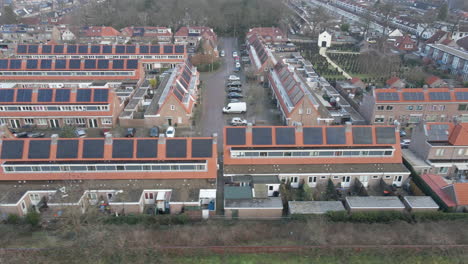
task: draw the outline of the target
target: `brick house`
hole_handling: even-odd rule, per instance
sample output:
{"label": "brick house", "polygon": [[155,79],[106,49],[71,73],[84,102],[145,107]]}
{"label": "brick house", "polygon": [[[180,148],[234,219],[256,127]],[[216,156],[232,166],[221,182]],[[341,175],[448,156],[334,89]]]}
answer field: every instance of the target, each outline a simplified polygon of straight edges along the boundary
{"label": "brick house", "polygon": [[174,35],[174,44],[184,44],[190,46],[197,47],[202,39],[208,40],[212,42],[217,47],[217,36],[213,29],[208,27],[196,26],[191,27],[181,27]]}
{"label": "brick house", "polygon": [[113,27],[105,26],[91,26],[89,27],[85,27],[81,30],[80,39],[83,40],[83,39],[94,42],[109,41],[117,41],[118,37],[120,36],[120,32],[114,28]]}
{"label": "brick house", "polygon": [[394,44],[394,48],[400,51],[406,51],[404,52],[414,51],[418,49],[415,41],[414,41],[408,34],[406,35],[402,37],[397,37]]}
{"label": "brick house", "polygon": [[423,52],[423,57],[428,61],[432,62],[440,68],[440,69],[449,71],[453,75],[457,76],[464,81],[468,81],[468,52],[460,48],[451,47],[443,44],[427,44]]}
{"label": "brick house", "polygon": [[397,77],[392,77],[386,81],[386,87],[389,88],[405,88],[406,84],[404,81]]}
{"label": "brick house", "polygon": [[462,88],[410,88],[406,89],[376,89],[370,94],[365,94],[359,106],[359,111],[369,124],[392,124],[397,121],[404,125],[413,125],[418,123],[423,120],[430,122],[444,122],[456,120],[460,120],[464,122],[468,120],[468,114],[467,110],[468,102],[468,93]]}
{"label": "brick house", "polygon": [[433,194],[433,198],[441,204],[447,209],[457,212],[466,212],[468,209],[468,183],[464,182],[454,182],[448,181],[439,175],[429,174],[425,174],[420,176],[425,185],[432,190]]}
{"label": "brick house", "polygon": [[350,82],[351,84],[360,88],[362,89],[360,90],[365,90],[367,86],[360,78],[354,77],[350,80]]}
{"label": "brick house", "polygon": [[157,41],[158,44],[168,44],[172,43],[172,32],[170,28],[164,27],[148,27],[150,26],[136,27],[132,26],[130,27],[126,27],[121,30],[121,36],[130,38],[136,41]]}
{"label": "brick house", "polygon": [[425,79],[425,84],[429,86],[431,88],[437,88],[444,87],[448,87],[448,84],[444,81],[438,77],[436,76],[430,76]]}
{"label": "brick house", "polygon": [[267,75],[269,70],[273,68],[273,67],[277,62],[270,49],[266,47],[259,37],[259,36],[254,34],[247,38],[247,42],[248,48],[251,64],[250,68],[258,78],[258,80],[262,82],[267,79]]}
{"label": "brick house", "polygon": [[258,28],[253,28],[249,29],[249,32],[247,32],[246,37],[248,39],[252,36],[257,35],[262,38],[262,40],[264,43],[269,45],[274,44],[281,44],[288,41],[288,40],[285,34],[280,28],[274,27],[256,27]]}

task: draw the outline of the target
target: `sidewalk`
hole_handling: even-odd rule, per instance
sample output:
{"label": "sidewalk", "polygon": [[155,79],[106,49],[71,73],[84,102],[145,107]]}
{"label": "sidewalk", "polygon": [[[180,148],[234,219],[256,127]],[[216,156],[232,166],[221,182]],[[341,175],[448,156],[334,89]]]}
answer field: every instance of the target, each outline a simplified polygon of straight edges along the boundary
{"label": "sidewalk", "polygon": [[343,76],[348,79],[352,79],[352,77],[339,66],[330,59],[326,54],[326,48],[320,48],[319,54],[327,59],[327,62],[332,65],[332,66],[340,71],[341,71]]}

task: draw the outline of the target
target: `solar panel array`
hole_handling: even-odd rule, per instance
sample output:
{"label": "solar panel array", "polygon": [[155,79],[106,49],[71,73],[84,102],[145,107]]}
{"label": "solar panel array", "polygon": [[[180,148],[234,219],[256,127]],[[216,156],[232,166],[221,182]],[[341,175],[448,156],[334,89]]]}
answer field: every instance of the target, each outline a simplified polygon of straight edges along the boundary
{"label": "solar panel array", "polygon": [[59,140],[57,143],[57,152],[56,157],[60,159],[70,159],[77,158],[78,156],[78,140]]}
{"label": "solar panel array", "polygon": [[178,100],[182,102],[185,94],[186,93],[179,83],[177,83],[175,87],[174,89],[173,87],[173,92],[175,96],[176,96]]}
{"label": "solar panel array", "polygon": [[424,93],[422,92],[403,92],[403,100],[408,101],[424,101]]}
{"label": "solar panel array", "polygon": [[[18,54],[89,54],[149,54],[147,53],[156,54],[161,54],[161,49],[159,45],[140,45],[138,48],[137,45],[114,45],[116,46],[108,45],[76,45],[72,44],[66,45],[41,45],[32,44],[28,45],[18,45],[17,50]],[[175,45],[169,44],[163,46],[163,54],[183,54],[185,51],[185,45]]]}
{"label": "solar panel array", "polygon": [[212,157],[213,151],[213,144],[212,139],[192,139],[192,149],[191,156],[197,158],[199,158]]}
{"label": "solar panel array", "polygon": [[432,125],[431,124],[430,129],[428,132],[428,141],[447,141],[449,137],[449,132],[448,134],[449,125],[439,124],[437,125]]}
{"label": "solar panel array", "polygon": [[82,157],[85,158],[103,158],[104,154],[104,140],[86,139],[83,143],[83,152]]}
{"label": "solar panel array", "polygon": [[376,136],[377,144],[395,144],[396,140],[395,133],[395,128],[391,127],[377,127],[375,128],[376,132]]}
{"label": "solar panel array", "polygon": [[156,139],[150,139],[152,140],[147,139],[137,140],[137,150],[136,157],[139,158],[157,158],[158,152],[158,140]]}
{"label": "solar panel array", "polygon": [[[37,97],[33,97],[33,89],[23,88],[17,89],[0,89],[0,102],[7,103],[50,103],[54,102],[59,103],[64,103],[71,102],[71,89],[67,88],[43,88],[37,89]],[[80,102],[83,103],[88,102],[103,103],[107,103],[109,99],[109,88],[97,88],[91,89],[85,88],[81,88],[77,90],[76,102]]]}
{"label": "solar panel array", "polygon": [[166,157],[169,158],[183,158],[187,157],[187,140],[185,139],[167,139],[166,142]]}
{"label": "solar panel array", "polygon": [[77,90],[77,94],[76,101],[79,102],[90,102],[91,100],[91,95],[92,89],[79,89]]}
{"label": "solar panel array", "polygon": [[13,140],[9,141],[3,141],[2,144],[1,158],[4,159],[21,159],[23,155],[24,143],[24,141],[20,140]]}
{"label": "solar panel array", "polygon": [[14,98],[14,89],[0,89],[0,102],[13,102]]}
{"label": "solar panel array", "polygon": [[429,92],[429,96],[430,100],[435,101],[440,101],[451,100],[451,96],[449,92]]}
{"label": "solar panel array", "polygon": [[252,144],[255,145],[272,145],[272,128],[266,127],[268,128],[262,128],[254,127],[256,128],[252,128]]}
{"label": "solar panel array", "polygon": [[352,128],[353,136],[353,143],[356,144],[372,144],[373,142],[373,135],[372,128],[370,127],[354,127]]}
{"label": "solar panel array", "polygon": [[456,92],[455,95],[457,100],[468,100],[468,92]]}
{"label": "solar panel array", "polygon": [[32,100],[32,89],[19,89],[18,91],[17,89],[17,93],[16,100],[18,102],[31,102]]}
{"label": "solar panel array", "polygon": [[51,141],[49,140],[35,140],[29,142],[29,147],[28,158],[31,159],[48,159],[50,156],[50,145]]}
{"label": "solar panel array", "polygon": [[29,59],[31,60],[27,60],[26,63],[26,68],[29,69],[37,69],[38,65],[38,60],[36,59]]}
{"label": "solar panel array", "polygon": [[226,144],[229,145],[245,145],[246,143],[246,132],[245,128],[226,128]]}
{"label": "solar panel array", "polygon": [[346,139],[345,128],[343,127],[326,127],[326,138],[327,144],[344,144],[346,143]]}
{"label": "solar panel array", "polygon": [[43,45],[42,48],[42,53],[44,53],[48,54],[52,52],[52,46],[50,45]]}
{"label": "solar panel array", "polygon": [[180,53],[184,53],[184,46],[182,45],[176,45],[175,48],[175,53],[182,54]]}
{"label": "solar panel array", "polygon": [[69,102],[70,100],[70,94],[71,90],[69,89],[57,89],[55,95],[55,102]]}
{"label": "solar panel array", "polygon": [[304,127],[303,130],[303,141],[305,145],[318,145],[323,144],[323,131],[321,127]]}
{"label": "solar panel array", "polygon": [[[77,59],[55,59],[55,65],[52,59],[29,59],[25,60],[23,65],[23,60],[15,59],[0,59],[0,70],[19,70],[24,67],[28,70],[82,70],[80,69],[89,70],[93,70],[97,69],[104,70],[111,70],[109,67],[109,61],[112,61],[107,59],[83,59],[85,60]],[[111,69],[128,70],[133,70],[138,69],[138,59],[117,59],[113,61],[113,68]]]}
{"label": "solar panel array", "polygon": [[133,156],[133,152],[134,140],[129,140],[123,139],[125,140],[114,139],[113,141],[112,154],[112,158],[132,158]]}
{"label": "solar panel array", "polygon": [[295,128],[289,127],[282,127],[278,128],[275,128],[276,140],[276,144],[281,145],[293,145],[296,143],[295,138]]}
{"label": "solar panel array", "polygon": [[172,46],[165,45],[164,48],[164,53],[167,54],[172,54],[174,49],[174,47]]}
{"label": "solar panel array", "polygon": [[387,101],[398,101],[399,99],[398,93],[392,92],[380,92],[378,93],[377,94],[377,98],[378,100]]}
{"label": "solar panel array", "polygon": [[38,92],[38,97],[37,101],[40,102],[52,102],[53,89],[39,89]]}
{"label": "solar panel array", "polygon": [[108,89],[93,89],[93,96],[94,102],[107,102],[108,100]]}

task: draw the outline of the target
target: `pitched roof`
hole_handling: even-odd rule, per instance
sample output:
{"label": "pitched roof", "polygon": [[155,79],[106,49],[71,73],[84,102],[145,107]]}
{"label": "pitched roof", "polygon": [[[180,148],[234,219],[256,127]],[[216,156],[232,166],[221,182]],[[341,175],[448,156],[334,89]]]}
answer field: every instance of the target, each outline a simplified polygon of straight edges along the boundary
{"label": "pitched roof", "polygon": [[85,32],[85,36],[90,37],[115,37],[120,35],[120,32],[114,28],[113,27],[105,26],[90,26],[92,27],[88,27]]}
{"label": "pitched roof", "polygon": [[450,196],[450,195],[445,192],[442,188],[447,187],[449,184],[444,180],[442,176],[438,175],[430,174],[423,174],[422,176],[421,174],[421,179],[428,185],[445,204],[445,205],[449,207],[453,207],[457,205],[456,204]]}
{"label": "pitched roof", "polygon": [[464,183],[453,183],[455,195],[457,204],[460,205],[468,205],[468,183],[464,182]]}
{"label": "pitched roof", "polygon": [[283,31],[279,28],[275,27],[259,27],[255,28],[251,28],[247,34],[247,37],[251,35],[256,34],[260,35],[263,39],[268,40],[272,39],[274,41],[287,41],[286,36]]}
{"label": "pitched roof", "polygon": [[390,86],[397,82],[398,81],[402,80],[401,79],[395,76],[393,77],[392,77],[386,81],[386,84]]}
{"label": "pitched roof", "polygon": [[394,88],[380,89],[375,89],[374,94],[377,103],[386,102],[464,102],[468,101],[468,93],[467,89],[463,88],[453,88],[444,87],[440,88],[433,88],[429,89],[417,88],[406,88],[398,89]]}
{"label": "pitched roof", "polygon": [[199,36],[203,36],[203,37],[212,39],[216,41],[217,40],[217,36],[213,30],[213,29],[209,27],[197,26],[191,26],[189,27],[181,27],[174,35],[175,37],[179,37],[186,36],[184,37],[191,36],[195,36],[193,37]]}
{"label": "pitched roof", "polygon": [[441,40],[448,32],[440,30],[436,32],[430,37],[430,38],[426,40],[426,43],[429,44],[435,43]]}
{"label": "pitched roof", "polygon": [[361,79],[357,77],[354,77],[349,81],[353,84],[355,84],[359,82],[363,82],[362,81]]}
{"label": "pitched roof", "polygon": [[468,123],[458,123],[454,128],[450,134],[448,139],[450,144],[458,146],[468,146]]}
{"label": "pitched roof", "polygon": [[442,80],[438,77],[433,75],[431,76],[426,78],[425,81],[426,84],[431,85],[435,83],[436,82]]}
{"label": "pitched roof", "polygon": [[458,40],[457,40],[456,44],[461,48],[462,48],[467,51],[468,51],[468,36],[466,36],[462,38]]}

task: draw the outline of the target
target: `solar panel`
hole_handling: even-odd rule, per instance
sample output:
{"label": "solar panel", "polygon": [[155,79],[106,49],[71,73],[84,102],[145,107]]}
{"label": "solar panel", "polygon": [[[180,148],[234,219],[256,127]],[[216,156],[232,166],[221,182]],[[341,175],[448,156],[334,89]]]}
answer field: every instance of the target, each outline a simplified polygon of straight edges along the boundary
{"label": "solar panel", "polygon": [[70,159],[79,157],[78,156],[78,140],[59,140],[57,143],[57,151],[56,158],[64,158],[62,159],[68,158]]}
{"label": "solar panel", "polygon": [[441,100],[450,100],[451,98],[450,93],[448,92],[429,92],[429,96],[430,100],[436,101]]}
{"label": "solar panel", "polygon": [[77,51],[77,46],[75,45],[68,45],[67,48],[67,53],[76,53]]}
{"label": "solar panel", "polygon": [[55,93],[55,102],[69,102],[70,100],[70,89],[57,89]]}
{"label": "solar panel", "polygon": [[185,158],[187,155],[187,140],[185,139],[167,139],[166,142],[166,157],[169,158]]}
{"label": "solar panel", "polygon": [[143,45],[145,46],[141,46],[139,47],[140,53],[146,53],[144,54],[149,53],[149,46]]}
{"label": "solar panel", "polygon": [[175,96],[177,97],[179,101],[183,101],[183,95],[179,90],[175,89],[173,91]]}
{"label": "solar panel", "polygon": [[244,128],[226,128],[226,144],[229,145],[245,145],[246,143],[246,129]]}
{"label": "solar panel", "polygon": [[0,89],[0,102],[13,102],[14,96],[14,89]]}
{"label": "solar panel", "polygon": [[8,69],[8,60],[6,59],[1,59],[0,62],[0,69]]}
{"label": "solar panel", "polygon": [[42,53],[50,54],[52,51],[52,46],[50,45],[42,45]]}
{"label": "solar panel", "polygon": [[327,127],[326,130],[326,138],[327,144],[345,144],[346,142],[345,128],[343,127]]}
{"label": "solar panel", "polygon": [[52,102],[52,98],[53,90],[51,89],[39,89],[38,92],[38,102]]}
{"label": "solar panel", "polygon": [[69,60],[69,68],[72,69],[80,69],[81,67],[81,60],[77,59],[73,59]]}
{"label": "solar panel", "polygon": [[372,144],[373,142],[372,132],[372,128],[370,127],[354,127],[352,128],[353,138],[353,144]]}
{"label": "solar panel", "polygon": [[91,89],[78,89],[77,92],[77,96],[76,101],[79,102],[90,102],[91,100]]}
{"label": "solar panel", "polygon": [[28,48],[28,53],[33,54],[39,53],[38,52],[38,45],[29,45]]}
{"label": "solar panel", "polygon": [[197,158],[208,157],[212,157],[213,148],[213,144],[212,139],[192,139],[192,157]]}
{"label": "solar panel", "polygon": [[294,128],[288,127],[290,128],[275,128],[276,137],[275,135],[276,140],[276,144],[281,145],[291,145],[295,144],[295,128]]}
{"label": "solar panel", "polygon": [[4,140],[1,146],[2,147],[1,156],[2,159],[21,159],[23,154],[24,145],[24,141],[22,140]]}
{"label": "solar panel", "polygon": [[29,69],[37,69],[38,65],[38,60],[36,59],[30,59],[26,61],[26,68]]}
{"label": "solar panel", "polygon": [[79,45],[78,49],[78,53],[83,54],[89,53],[88,52],[88,45]]}
{"label": "solar panel", "polygon": [[55,69],[66,69],[66,62],[68,62],[64,59],[57,59],[55,62]]}
{"label": "solar panel", "polygon": [[164,47],[164,52],[165,54],[169,54],[173,53],[173,48],[175,48],[171,45],[167,45],[165,46]]}
{"label": "solar panel", "polygon": [[17,49],[17,53],[27,53],[27,45],[18,45]]}
{"label": "solar panel", "polygon": [[51,69],[52,65],[52,60],[50,59],[42,59],[41,61],[40,68],[43,69]]}
{"label": "solar panel", "polygon": [[22,61],[18,59],[11,59],[10,62],[10,69],[20,69],[21,67],[21,63]]}
{"label": "solar panel", "polygon": [[63,53],[64,51],[64,46],[62,45],[55,45],[54,48],[54,53]]}
{"label": "solar panel", "polygon": [[456,92],[455,95],[457,100],[468,100],[468,92]]}
{"label": "solar panel", "polygon": [[377,93],[377,98],[378,100],[387,101],[398,101],[399,99],[399,97],[397,93],[391,92],[381,92]]}
{"label": "solar panel", "polygon": [[16,102],[31,102],[32,100],[32,89],[18,89],[17,91]]}
{"label": "solar panel", "polygon": [[138,60],[130,59],[132,60],[128,60],[126,61],[127,65],[126,65],[127,67],[125,68],[130,69],[137,69],[138,67]]}
{"label": "solar panel", "polygon": [[94,89],[93,101],[96,102],[107,102],[108,100],[108,89]]}
{"label": "solar panel", "polygon": [[138,140],[137,143],[137,158],[155,158],[157,157],[157,153],[158,141],[157,139],[153,140],[154,139],[145,139],[143,140]]}
{"label": "solar panel", "polygon": [[134,140],[120,140],[114,139],[113,142],[112,153],[112,157],[115,158],[132,158],[133,156],[133,150]]}
{"label": "solar panel", "polygon": [[395,144],[396,142],[395,132],[395,128],[391,127],[376,127],[376,136],[377,144]]}
{"label": "solar panel", "polygon": [[136,49],[137,48],[133,45],[129,45],[127,46],[126,47],[126,53],[131,53],[131,54],[135,53]]}
{"label": "solar panel", "polygon": [[252,131],[253,136],[252,137],[252,141],[253,145],[271,145],[272,143],[272,129],[270,128],[253,128]]}
{"label": "solar panel", "polygon": [[101,69],[108,69],[109,67],[109,60],[105,59],[106,60],[98,60],[98,67],[96,68]]}
{"label": "solar panel", "polygon": [[91,48],[91,53],[96,54],[102,53],[101,52],[101,46],[97,45],[92,45]]}
{"label": "solar panel", "polygon": [[94,59],[86,59],[85,62],[85,69],[95,69],[96,67],[96,60]]}
{"label": "solar panel", "polygon": [[104,140],[95,140],[87,139],[83,141],[83,153],[82,157],[85,158],[103,158],[104,152]]}
{"label": "solar panel", "polygon": [[48,159],[50,156],[50,148],[51,140],[31,140],[29,143],[29,147],[28,158],[31,159]]}
{"label": "solar panel", "polygon": [[115,53],[120,54],[125,53],[125,46],[123,45],[116,45],[115,48]]}
{"label": "solar panel", "polygon": [[303,130],[303,141],[305,145],[316,145],[323,144],[323,129],[320,127],[304,127]]}
{"label": "solar panel", "polygon": [[124,67],[124,60],[113,60],[113,69],[123,69]]}
{"label": "solar panel", "polygon": [[175,53],[180,53],[178,54],[184,53],[184,46],[182,45],[176,45],[175,48]]}
{"label": "solar panel", "polygon": [[424,101],[424,93],[422,92],[403,92],[403,99],[406,101]]}
{"label": "solar panel", "polygon": [[150,49],[150,53],[155,54],[153,53],[159,54],[160,52],[160,46],[158,45],[153,45],[155,46],[151,46]]}
{"label": "solar panel", "polygon": [[102,46],[102,53],[106,53],[108,54],[112,53],[112,46],[110,45],[106,45]]}

